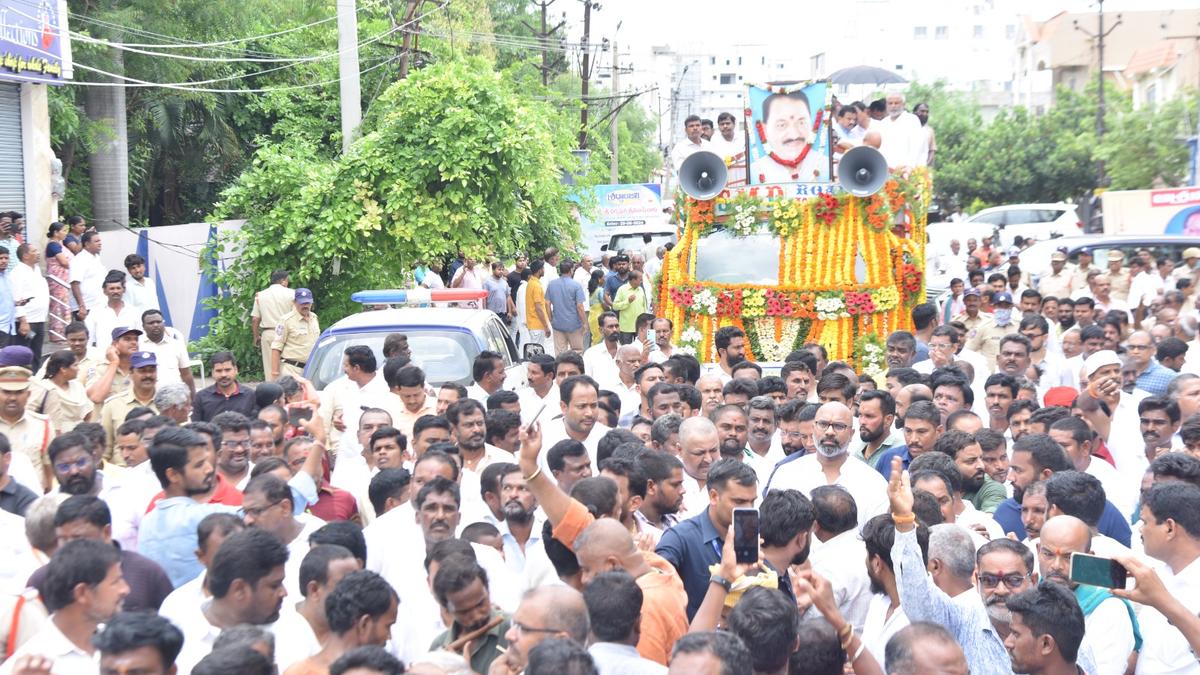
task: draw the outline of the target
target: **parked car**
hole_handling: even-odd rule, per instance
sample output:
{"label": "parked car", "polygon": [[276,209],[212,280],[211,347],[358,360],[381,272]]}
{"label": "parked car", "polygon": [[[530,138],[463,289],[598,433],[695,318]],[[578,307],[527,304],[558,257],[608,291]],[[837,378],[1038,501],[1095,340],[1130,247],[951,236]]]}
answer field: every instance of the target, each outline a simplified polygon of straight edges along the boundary
{"label": "parked car", "polygon": [[947,247],[950,239],[958,239],[965,249],[966,240],[972,238],[979,241],[988,236],[999,237],[993,241],[1003,248],[1011,247],[1017,236],[1039,240],[1082,233],[1083,225],[1074,205],[1066,203],[1051,204],[1026,204],[999,206],[982,210],[964,221],[930,224],[927,229],[932,243],[940,247]]}
{"label": "parked car", "polygon": [[[525,384],[525,369],[521,364],[515,344],[507,328],[497,315],[489,310],[427,306],[413,306],[458,299],[465,291],[450,289],[444,291],[370,291],[354,294],[354,300],[373,306],[388,305],[387,309],[364,311],[345,317],[323,331],[308,360],[304,375],[320,390],[342,375],[342,354],[351,345],[365,345],[372,348],[381,367],[384,360],[382,350],[386,336],[396,331],[407,335],[414,363],[425,371],[427,383],[434,387],[447,383],[472,384],[472,364],[479,353],[485,350],[496,351],[504,360],[507,373],[504,389],[514,389]],[[478,291],[479,299],[486,297],[486,291]]]}

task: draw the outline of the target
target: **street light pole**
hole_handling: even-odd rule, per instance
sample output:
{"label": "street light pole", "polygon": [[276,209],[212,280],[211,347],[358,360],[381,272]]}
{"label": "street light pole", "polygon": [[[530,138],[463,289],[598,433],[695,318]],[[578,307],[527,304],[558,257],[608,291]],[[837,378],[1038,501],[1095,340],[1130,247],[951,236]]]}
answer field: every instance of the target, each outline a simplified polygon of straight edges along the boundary
{"label": "street light pole", "polygon": [[615,108],[610,123],[611,151],[610,170],[610,183],[615,184],[619,183],[618,174],[618,120],[620,112],[620,105],[616,98],[620,94],[619,76],[620,72],[619,61],[619,51],[617,43],[614,39],[613,46],[612,75],[612,104]]}
{"label": "street light pole", "polygon": [[358,132],[361,122],[361,98],[358,48],[356,0],[337,0],[339,87],[342,141],[342,153],[348,152]]}

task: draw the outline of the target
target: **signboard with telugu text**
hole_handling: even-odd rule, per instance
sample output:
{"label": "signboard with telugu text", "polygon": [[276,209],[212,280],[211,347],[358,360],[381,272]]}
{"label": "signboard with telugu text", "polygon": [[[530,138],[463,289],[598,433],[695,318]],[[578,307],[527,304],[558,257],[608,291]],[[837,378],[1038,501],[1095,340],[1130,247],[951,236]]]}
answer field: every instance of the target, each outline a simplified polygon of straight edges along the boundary
{"label": "signboard with telugu text", "polygon": [[65,3],[61,4],[56,0],[0,0],[0,80],[41,82],[51,84],[61,84],[69,69],[63,63],[69,61],[69,46],[63,46],[66,41],[66,20]]}
{"label": "signboard with telugu text", "polygon": [[614,228],[630,229],[645,226],[649,232],[664,229],[666,218],[663,212],[662,189],[661,185],[650,183],[638,184],[606,184],[593,186],[595,205],[590,217],[582,216],[580,225],[585,244],[590,252],[598,252],[600,246],[607,243]]}

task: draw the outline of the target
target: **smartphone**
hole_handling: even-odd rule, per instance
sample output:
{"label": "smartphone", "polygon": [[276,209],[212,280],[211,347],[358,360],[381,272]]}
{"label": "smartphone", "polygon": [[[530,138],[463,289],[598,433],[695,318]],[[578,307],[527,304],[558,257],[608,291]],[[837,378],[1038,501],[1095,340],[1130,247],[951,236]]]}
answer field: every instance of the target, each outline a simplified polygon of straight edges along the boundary
{"label": "smartphone", "polygon": [[760,530],[758,509],[753,508],[736,508],[733,513],[734,535],[734,544],[736,561],[741,564],[758,562]]}
{"label": "smartphone", "polygon": [[528,426],[531,426],[537,422],[540,416],[547,406],[544,402],[535,415],[531,419]]}
{"label": "smartphone", "polygon": [[1125,588],[1128,575],[1127,571],[1120,563],[1113,559],[1075,552],[1071,554],[1070,581],[1093,586],[1109,588]]}
{"label": "smartphone", "polygon": [[288,411],[289,425],[293,427],[299,427],[301,421],[311,420],[313,413],[312,407],[290,407]]}

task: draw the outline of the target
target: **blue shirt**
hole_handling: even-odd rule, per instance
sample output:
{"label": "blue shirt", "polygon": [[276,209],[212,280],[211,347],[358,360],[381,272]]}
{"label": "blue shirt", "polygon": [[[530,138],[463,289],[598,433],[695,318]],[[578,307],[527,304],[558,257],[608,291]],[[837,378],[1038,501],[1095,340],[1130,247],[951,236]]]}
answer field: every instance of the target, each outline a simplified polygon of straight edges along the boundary
{"label": "blue shirt", "polygon": [[971,674],[1011,675],[1012,671],[1010,658],[1003,643],[993,627],[982,600],[974,589],[965,592],[975,594],[969,602],[956,602],[930,581],[914,529],[904,532],[896,531],[890,555],[894,568],[901,607],[910,622],[930,622],[945,627],[962,647]]}
{"label": "blue shirt", "polygon": [[870,463],[885,479],[890,480],[891,476],[891,472],[892,458],[899,456],[902,460],[902,468],[907,470],[909,465],[913,458],[906,444],[904,444],[890,449],[877,455]]}
{"label": "blue shirt", "polygon": [[[241,507],[221,504],[199,503],[187,495],[162,499],[143,519],[138,532],[138,552],[160,565],[176,588],[200,575],[205,570],[194,554],[198,545],[197,528],[201,520],[214,513],[229,513],[241,516]],[[317,502],[316,487],[311,477],[305,472],[300,472],[289,481],[295,506],[294,513],[301,513],[308,505]]]}
{"label": "blue shirt", "polygon": [[[1131,543],[1131,529],[1128,521],[1111,502],[1106,501],[1105,508],[1097,527],[1101,533],[1119,542],[1128,548]],[[995,520],[1003,528],[1006,533],[1011,533],[1023,540],[1028,536],[1020,517],[1020,504],[1010,497],[1000,504],[992,515]]]}
{"label": "blue shirt", "polygon": [[1161,365],[1157,360],[1152,358],[1148,367],[1136,378],[1136,387],[1154,396],[1165,396],[1170,382],[1179,374],[1174,371]]}
{"label": "blue shirt", "polygon": [[0,274],[0,330],[11,335],[16,335],[15,323],[16,319],[15,305],[11,282],[11,266],[17,262],[15,256],[10,256],[10,267]]}
{"label": "blue shirt", "polygon": [[623,279],[614,271],[610,271],[605,278],[604,287],[605,294],[611,299],[615,297],[618,289],[624,284],[627,279]]}
{"label": "blue shirt", "polygon": [[488,294],[486,302],[486,308],[499,315],[503,315],[507,313],[508,309],[508,299],[510,292],[509,284],[506,278],[497,279],[493,276],[488,276],[482,283],[483,288]]}
{"label": "blue shirt", "polygon": [[580,330],[584,327],[579,315],[578,305],[582,305],[586,308],[588,304],[586,294],[580,284],[569,277],[560,277],[549,282],[545,289],[545,296],[550,305],[550,319],[551,327],[556,331],[572,333]]}
{"label": "blue shirt", "polygon": [[709,566],[720,562],[724,535],[718,532],[705,509],[702,513],[681,522],[663,534],[655,552],[671,563],[679,573],[688,596],[687,616],[690,622],[698,610],[707,592],[711,576]]}

